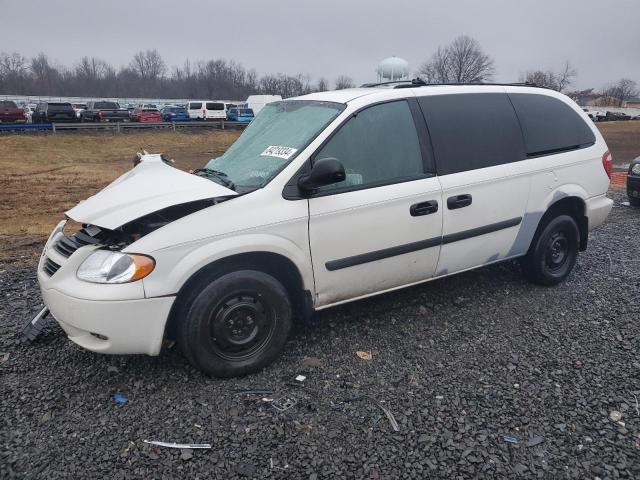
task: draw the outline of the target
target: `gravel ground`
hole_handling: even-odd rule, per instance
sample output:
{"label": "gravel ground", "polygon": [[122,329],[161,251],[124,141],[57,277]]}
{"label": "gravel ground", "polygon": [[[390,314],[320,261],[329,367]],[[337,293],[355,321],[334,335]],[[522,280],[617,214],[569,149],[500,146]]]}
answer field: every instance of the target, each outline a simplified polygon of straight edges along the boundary
{"label": "gravel ground", "polygon": [[[53,322],[36,345],[22,344],[17,329],[40,308],[34,270],[0,266],[0,478],[417,478],[640,478],[640,411],[639,304],[640,265],[637,261],[640,212],[620,205],[624,197],[615,193],[616,205],[607,224],[592,234],[588,251],[580,255],[577,266],[567,282],[555,288],[536,287],[524,282],[515,263],[502,264],[320,313],[308,325],[300,326],[278,361],[262,373],[235,380],[208,379],[190,367],[173,347],[156,358],[137,356],[103,356],[84,351],[69,342]],[[143,440],[212,443],[212,450],[178,450],[147,445]],[[298,403],[283,413],[261,398],[294,398]],[[389,410],[399,425],[396,432],[381,406]],[[267,394],[236,393],[248,389],[275,390]],[[113,401],[117,391],[129,400],[125,406]],[[355,351],[371,352],[372,360],[359,359]],[[294,379],[299,373],[308,377],[301,385]],[[620,421],[611,420],[611,412],[621,412]]]}

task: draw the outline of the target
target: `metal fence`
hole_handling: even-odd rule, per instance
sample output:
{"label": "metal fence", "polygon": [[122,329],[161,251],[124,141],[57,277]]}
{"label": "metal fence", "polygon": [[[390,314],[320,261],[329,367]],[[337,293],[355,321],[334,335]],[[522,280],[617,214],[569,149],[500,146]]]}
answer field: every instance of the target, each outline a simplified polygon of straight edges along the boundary
{"label": "metal fence", "polygon": [[169,122],[151,123],[123,122],[79,123],[24,124],[0,124],[0,133],[7,132],[19,133],[24,132],[24,133],[37,131],[57,133],[63,131],[110,131],[120,133],[127,130],[168,129],[175,131],[189,129],[200,129],[204,128],[215,129],[244,129],[249,124],[246,122],[239,122],[220,120],[218,121]]}

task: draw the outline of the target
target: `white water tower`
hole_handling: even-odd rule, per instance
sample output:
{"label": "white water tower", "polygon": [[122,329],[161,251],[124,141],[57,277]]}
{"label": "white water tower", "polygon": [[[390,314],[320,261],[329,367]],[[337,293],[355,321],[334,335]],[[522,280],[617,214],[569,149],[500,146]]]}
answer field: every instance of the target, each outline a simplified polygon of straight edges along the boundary
{"label": "white water tower", "polygon": [[396,81],[406,79],[408,79],[409,73],[409,65],[407,61],[399,57],[392,56],[381,61],[377,68],[378,80],[379,82],[388,81]]}

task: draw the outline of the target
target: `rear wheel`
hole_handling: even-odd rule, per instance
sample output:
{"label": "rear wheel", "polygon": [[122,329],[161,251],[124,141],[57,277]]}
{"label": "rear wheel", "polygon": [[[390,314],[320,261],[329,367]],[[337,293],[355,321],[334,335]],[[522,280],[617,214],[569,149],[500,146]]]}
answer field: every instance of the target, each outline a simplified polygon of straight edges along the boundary
{"label": "rear wheel", "polygon": [[640,198],[636,197],[632,197],[631,195],[628,195],[628,200],[630,205],[634,207],[640,207]]}
{"label": "rear wheel", "polygon": [[183,353],[192,365],[206,373],[218,377],[230,377],[256,372],[269,364],[277,357],[284,346],[291,328],[292,309],[285,287],[273,277],[263,272],[251,270],[241,270],[224,275],[203,286],[188,308],[185,318],[180,320],[178,338]]}
{"label": "rear wheel", "polygon": [[526,277],[531,281],[538,284],[547,286],[557,284],[565,279],[574,267],[579,249],[579,240],[580,236],[578,227],[574,219],[567,215],[560,215],[551,219],[539,229],[535,236],[529,251],[522,261],[523,269]]}

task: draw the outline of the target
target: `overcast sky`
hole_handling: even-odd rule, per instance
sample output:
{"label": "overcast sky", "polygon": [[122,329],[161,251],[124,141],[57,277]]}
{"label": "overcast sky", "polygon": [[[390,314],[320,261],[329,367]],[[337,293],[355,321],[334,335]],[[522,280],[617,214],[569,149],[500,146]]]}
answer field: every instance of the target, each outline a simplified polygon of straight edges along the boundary
{"label": "overcast sky", "polygon": [[103,1],[71,0],[0,0],[2,23],[0,30],[0,51],[21,53],[28,57],[43,52],[59,63],[70,66],[82,56],[98,56],[117,66],[127,64],[136,51],[156,48],[169,66],[182,64],[186,57],[192,60],[218,58],[232,59],[260,73],[308,74],[314,81],[323,76],[333,81],[340,74],[349,75],[358,83],[376,80],[375,68],[380,60],[393,55],[405,58],[415,72],[439,45],[445,45],[462,33],[474,37],[495,60],[497,81],[516,81],[524,71],[539,68],[559,69],[567,58],[578,69],[576,88],[601,87],[608,82],[627,76],[640,83],[640,0],[413,0],[319,0],[233,0],[229,1],[185,0],[115,0]]}

